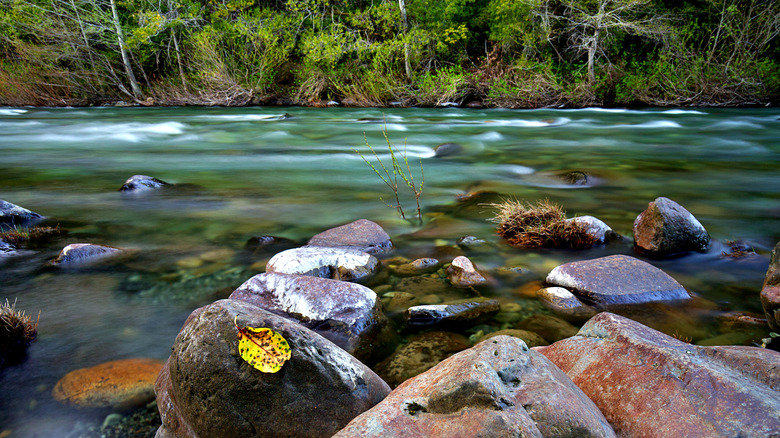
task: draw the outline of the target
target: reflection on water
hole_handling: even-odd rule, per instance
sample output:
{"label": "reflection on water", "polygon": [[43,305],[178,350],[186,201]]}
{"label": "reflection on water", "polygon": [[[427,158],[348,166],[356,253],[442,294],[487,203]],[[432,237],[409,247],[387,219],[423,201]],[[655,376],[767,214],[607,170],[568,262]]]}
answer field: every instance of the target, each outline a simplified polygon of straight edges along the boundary
{"label": "reflection on water", "polygon": [[[0,264],[0,299],[18,299],[18,308],[41,314],[40,335],[23,364],[5,369],[0,376],[0,430],[14,430],[13,436],[63,436],[79,418],[92,416],[63,408],[51,400],[50,391],[60,377],[71,370],[111,360],[140,356],[164,359],[184,319],[193,308],[225,296],[245,279],[261,271],[269,255],[243,249],[251,236],[275,235],[300,243],[327,228],[364,217],[380,223],[394,239],[399,254],[410,258],[438,256],[447,263],[457,239],[468,234],[489,241],[492,250],[467,253],[485,271],[522,265],[524,274],[511,280],[497,275],[497,285],[483,292],[526,314],[542,311],[535,298],[517,294],[526,284],[541,280],[558,263],[619,253],[632,254],[630,240],[585,252],[515,249],[499,243],[485,205],[456,203],[457,195],[483,190],[530,201],[547,198],[562,204],[570,214],[595,215],[629,238],[634,218],[658,195],[672,198],[694,213],[717,241],[710,253],[652,262],[710,303],[696,309],[631,315],[670,333],[693,333],[698,339],[716,335],[720,329],[712,316],[717,309],[761,311],[757,297],[768,262],[767,252],[780,238],[779,111],[699,109],[645,110],[598,109],[513,111],[491,110],[244,108],[122,108],[66,109],[0,108],[0,198],[48,216],[48,223],[69,230],[67,235],[33,252]],[[420,159],[425,172],[424,227],[401,220],[381,202],[391,194],[356,152],[375,162],[367,141],[386,164],[391,160],[381,131],[384,127],[397,147],[406,150],[416,176]],[[65,244],[84,241],[138,249],[138,256],[124,264],[78,272],[58,272],[44,266]],[[122,197],[116,190],[133,174],[146,174],[178,185],[175,190],[143,197]],[[736,259],[721,257],[725,240],[743,240],[759,254]],[[441,143],[457,143],[457,152],[436,158],[434,148]],[[588,175],[587,183],[573,184],[560,176],[573,171]]]}

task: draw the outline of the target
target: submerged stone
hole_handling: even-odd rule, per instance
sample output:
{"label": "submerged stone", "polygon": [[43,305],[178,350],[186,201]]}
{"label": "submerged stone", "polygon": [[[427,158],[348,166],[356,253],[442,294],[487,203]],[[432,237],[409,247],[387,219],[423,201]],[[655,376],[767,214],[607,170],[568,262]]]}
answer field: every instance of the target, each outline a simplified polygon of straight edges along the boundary
{"label": "submerged stone", "polygon": [[166,186],[170,186],[170,184],[161,180],[145,175],[134,175],[125,181],[125,182],[119,189],[120,192],[129,193],[140,193],[160,189]]}
{"label": "submerged stone", "polygon": [[389,356],[375,367],[378,374],[393,388],[408,379],[424,372],[453,354],[466,349],[470,346],[468,341],[464,336],[454,333],[439,331],[433,331],[412,336],[407,343],[401,345]]}
{"label": "submerged stone", "polygon": [[128,251],[120,248],[84,243],[76,243],[68,245],[62,249],[58,256],[52,263],[53,265],[64,268],[88,266],[108,261],[124,255],[128,254]]}
{"label": "submerged stone", "polygon": [[482,323],[488,320],[500,311],[500,304],[496,299],[481,298],[459,300],[446,304],[424,305],[410,307],[405,313],[409,326],[425,326],[456,325],[461,328]]}

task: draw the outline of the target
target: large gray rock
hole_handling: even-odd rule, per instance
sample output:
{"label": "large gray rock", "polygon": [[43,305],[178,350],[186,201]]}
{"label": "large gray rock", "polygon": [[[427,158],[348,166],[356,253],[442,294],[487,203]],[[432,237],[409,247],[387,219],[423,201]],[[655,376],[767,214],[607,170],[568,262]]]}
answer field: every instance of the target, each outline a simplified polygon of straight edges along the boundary
{"label": "large gray rock", "polygon": [[[245,302],[233,300],[222,300],[195,310],[186,321],[173,346],[171,355],[155,386],[162,422],[156,438],[185,437],[233,438],[238,437],[326,437],[341,429],[353,418],[381,401],[391,391],[386,383],[364,365],[333,343],[304,327]],[[237,331],[233,324],[236,315],[240,326],[265,327],[274,330],[286,339],[291,349],[291,357],[278,373],[262,373],[239,357]]]}
{"label": "large gray rock", "polygon": [[161,180],[145,175],[134,175],[125,181],[118,191],[130,194],[133,193],[141,193],[160,189],[170,185],[170,184]]}
{"label": "large gray rock", "polygon": [[409,438],[438,437],[615,437],[614,432],[596,406],[569,380],[565,374],[539,353],[528,349],[523,341],[509,336],[497,336],[453,356],[426,372],[405,382],[390,394],[383,402],[356,418],[333,437],[342,438],[397,437]]}
{"label": "large gray rock", "polygon": [[763,437],[776,436],[780,428],[780,354],[766,349],[739,346],[699,347],[681,341],[626,318],[609,313],[601,313],[587,322],[576,336],[562,340],[542,349],[543,354],[565,372],[580,389],[599,407],[620,437]]}
{"label": "large gray rock", "polygon": [[760,298],[769,326],[774,330],[780,332],[780,243],[778,243],[772,251],[770,263],[762,290],[760,294]]}
{"label": "large gray rock", "polygon": [[394,248],[389,236],[379,225],[369,220],[361,219],[345,225],[333,228],[325,231],[314,236],[309,240],[308,245],[312,246],[331,247],[346,247],[356,249],[371,254],[377,254],[389,252]]}
{"label": "large gray rock", "polygon": [[52,263],[53,265],[64,268],[68,268],[83,267],[106,262],[110,260],[115,260],[120,257],[128,255],[128,251],[120,248],[84,243],[77,243],[68,245],[62,249],[58,256]]}
{"label": "large gray rock", "polygon": [[379,263],[374,256],[356,249],[308,246],[286,250],[277,254],[270,259],[266,267],[266,272],[299,275],[305,275],[338,280],[359,282],[368,280],[378,271]]}
{"label": "large gray rock", "polygon": [[710,237],[703,225],[689,212],[683,207],[670,199],[663,197],[659,197],[649,204],[647,209],[638,215],[633,225],[634,240],[638,250],[649,255],[672,255],[692,251],[704,251],[709,247]]}
{"label": "large gray rock", "polygon": [[546,282],[552,285],[566,288],[583,301],[598,309],[605,309],[614,305],[624,305],[662,301],[685,300],[692,297],[678,282],[658,268],[635,258],[623,255],[614,255],[595,259],[568,263],[555,268],[547,275]]}
{"label": "large gray rock", "polygon": [[358,284],[322,278],[271,273],[257,275],[246,281],[230,295],[230,299],[245,301],[258,306],[270,312],[293,320],[318,333],[356,357],[364,358],[371,354],[379,332],[389,323],[382,312],[381,303],[373,290]]}
{"label": "large gray rock", "polygon": [[0,224],[19,225],[31,222],[35,222],[44,219],[44,217],[34,212],[4,200],[0,200]]}

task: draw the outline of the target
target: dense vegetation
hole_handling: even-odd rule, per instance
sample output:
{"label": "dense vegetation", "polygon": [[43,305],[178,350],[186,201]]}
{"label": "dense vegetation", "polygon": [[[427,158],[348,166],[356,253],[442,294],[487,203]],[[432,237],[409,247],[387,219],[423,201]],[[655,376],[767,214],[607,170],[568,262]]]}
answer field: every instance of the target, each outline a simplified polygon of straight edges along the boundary
{"label": "dense vegetation", "polygon": [[333,99],[352,105],[382,105],[392,101],[408,105],[481,102],[487,106],[524,107],[606,105],[731,105],[776,104],[780,99],[780,2],[769,0],[381,0],[0,0],[0,105],[81,105],[120,100],[161,104],[237,105],[281,102],[307,104]]}

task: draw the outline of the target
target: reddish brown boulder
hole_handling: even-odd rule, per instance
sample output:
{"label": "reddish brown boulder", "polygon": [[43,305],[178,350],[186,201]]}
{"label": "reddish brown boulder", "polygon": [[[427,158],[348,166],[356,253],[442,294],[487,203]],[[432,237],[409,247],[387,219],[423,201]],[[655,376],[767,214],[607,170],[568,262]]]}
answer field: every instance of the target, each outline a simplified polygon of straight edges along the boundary
{"label": "reddish brown boulder", "polygon": [[780,331],[780,242],[775,247],[772,252],[770,264],[766,275],[764,284],[760,296],[761,301],[769,326],[776,331]]}
{"label": "reddish brown boulder", "polygon": [[543,350],[543,354],[564,371],[600,409],[621,437],[702,437],[771,436],[780,430],[780,354],[769,350],[744,346],[698,347],[678,340],[626,318],[609,313],[601,313],[589,320],[576,336],[559,341]]}
{"label": "reddish brown boulder", "polygon": [[538,352],[530,350],[521,340],[507,336],[497,336],[453,356],[426,372],[405,382],[379,404],[356,418],[334,436],[334,438],[402,437],[407,438],[440,437],[614,437],[613,430],[596,407],[562,372]]}
{"label": "reddish brown boulder", "polygon": [[361,219],[350,223],[327,230],[314,236],[309,240],[308,245],[312,246],[333,247],[347,247],[356,249],[371,254],[377,254],[389,252],[394,248],[389,236],[379,225],[369,220]]}
{"label": "reddish brown boulder", "polygon": [[75,370],[67,374],[57,382],[52,393],[53,397],[59,401],[83,408],[95,408],[112,407],[116,409],[125,409],[144,405],[154,399],[154,383],[163,366],[163,362],[155,359],[140,358],[120,360],[105,363],[92,367]]}
{"label": "reddish brown boulder", "polygon": [[692,214],[679,204],[665,197],[658,197],[648,205],[647,209],[638,215],[633,225],[634,238],[637,249],[642,252],[654,255],[672,255],[692,251],[704,251],[708,248],[710,241],[710,236],[702,225]]}

